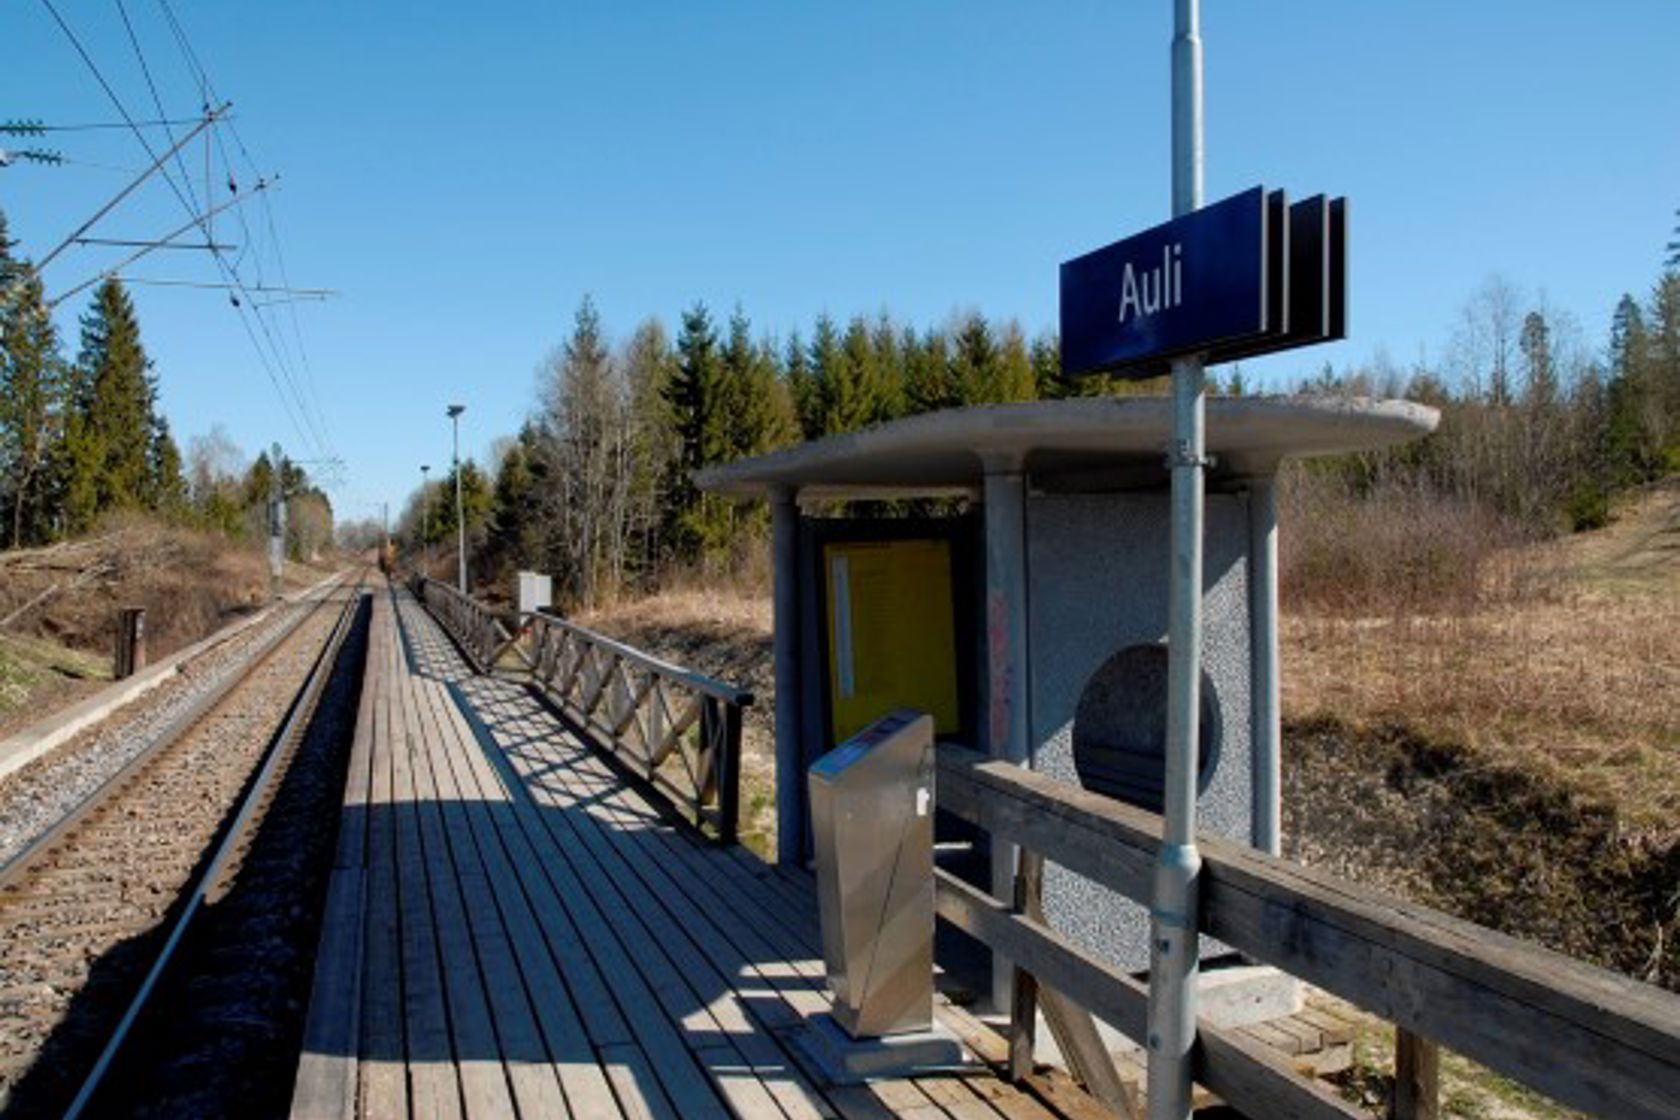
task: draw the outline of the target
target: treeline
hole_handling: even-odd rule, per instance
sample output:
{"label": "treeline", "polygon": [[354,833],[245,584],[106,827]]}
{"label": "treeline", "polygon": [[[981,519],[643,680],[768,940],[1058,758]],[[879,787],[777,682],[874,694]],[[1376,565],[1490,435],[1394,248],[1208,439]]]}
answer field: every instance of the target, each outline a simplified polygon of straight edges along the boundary
{"label": "treeline", "polygon": [[1605,525],[1615,494],[1680,470],[1680,271],[1663,273],[1643,302],[1626,293],[1615,308],[1606,351],[1596,354],[1586,347],[1572,318],[1531,300],[1503,279],[1490,280],[1468,300],[1440,368],[1421,365],[1404,372],[1385,366],[1339,374],[1328,372],[1299,386],[1300,391],[1407,397],[1441,408],[1443,422],[1432,437],[1386,452],[1313,464],[1311,472],[1340,479],[1360,495],[1382,486],[1408,486],[1451,499],[1503,519],[1511,528],[1535,537]]}
{"label": "treeline", "polygon": [[[726,568],[760,551],[767,512],[698,493],[690,479],[694,470],[932,409],[1063,396],[1162,392],[1161,382],[1064,381],[1056,338],[1048,333],[1029,340],[1017,325],[968,314],[920,331],[884,314],[838,322],[825,315],[783,343],[756,333],[741,308],[720,325],[702,303],[684,313],[674,341],[658,319],[646,319],[620,347],[609,344],[592,302],[583,300],[568,340],[542,364],[537,405],[520,431],[497,446],[491,471],[464,462],[460,481],[475,581],[502,582],[519,566],[551,572],[563,603],[586,604],[655,582],[673,568]],[[1680,467],[1680,278],[1670,273],[1643,303],[1628,296],[1617,311],[1609,354],[1589,354],[1573,322],[1496,280],[1474,295],[1441,366],[1399,370],[1381,361],[1368,368],[1323,371],[1295,386],[1297,392],[1405,397],[1439,406],[1444,420],[1437,435],[1396,451],[1315,465],[1315,475],[1354,499],[1400,485],[1542,534],[1602,525],[1615,492]],[[441,572],[452,567],[456,514],[452,473],[412,496],[396,527],[411,547],[430,547]],[[1240,395],[1246,387],[1240,367],[1213,379],[1213,392]]]}
{"label": "treeline", "polygon": [[247,467],[237,448],[218,432],[194,443],[188,464],[157,405],[157,379],[144,348],[133,301],[117,278],[102,281],[80,321],[79,349],[73,361],[65,359],[39,274],[14,254],[4,214],[0,212],[0,527],[0,546],[18,548],[85,534],[109,513],[137,511],[251,540],[266,534],[265,507],[275,470],[279,469],[288,501],[290,547],[297,557],[312,555],[331,540],[331,503],[300,468],[283,458],[277,467],[265,453]]}
{"label": "treeline", "polygon": [[[646,319],[621,346],[610,345],[591,300],[577,310],[570,338],[541,364],[538,402],[526,424],[497,449],[493,471],[462,463],[462,496],[475,576],[498,581],[516,567],[534,567],[556,576],[556,593],[571,603],[591,603],[627,587],[645,587],[673,568],[732,566],[757,548],[767,514],[696,491],[689,478],[695,470],[829,434],[850,431],[912,413],[965,405],[1033,400],[1065,393],[1054,336],[1028,340],[1017,324],[966,313],[939,327],[919,330],[882,315],[840,321],[820,316],[808,336],[798,333],[781,342],[757,333],[740,307],[721,325],[703,303],[686,310],[674,341],[659,319]],[[397,530],[412,548],[429,548],[444,572],[456,537],[454,477],[452,472],[409,498]],[[1110,384],[1100,377],[1071,388],[1083,393],[1150,391],[1151,385]]]}

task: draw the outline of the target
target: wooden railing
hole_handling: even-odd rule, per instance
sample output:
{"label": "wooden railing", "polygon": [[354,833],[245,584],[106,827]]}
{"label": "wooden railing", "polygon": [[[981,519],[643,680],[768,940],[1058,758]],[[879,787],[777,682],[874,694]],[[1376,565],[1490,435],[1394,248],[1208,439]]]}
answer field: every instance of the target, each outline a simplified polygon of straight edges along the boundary
{"label": "wooden railing", "polygon": [[737,842],[742,715],[754,698],[751,693],[671,664],[551,614],[529,615],[531,670],[538,684],[562,712],[598,746],[658,789],[697,825],[710,825],[724,844]]}
{"label": "wooden railing", "polygon": [[671,664],[548,613],[500,614],[444,583],[417,578],[416,593],[482,672],[492,672],[511,650],[549,701],[594,746],[646,781],[696,826],[710,828],[721,843],[734,844],[738,838],[740,757],[743,710],[753,702],[752,693]]}
{"label": "wooden railing", "polygon": [[[1418,905],[1399,901],[1227,841],[1202,836],[1201,931],[1261,961],[1304,979],[1396,1024],[1400,1030],[1438,1043],[1574,1108],[1610,1118],[1680,1116],[1680,997]],[[1104,1019],[1132,1039],[1144,1039],[1148,989],[1036,919],[1031,883],[1046,858],[1147,905],[1162,821],[1152,814],[955,746],[940,747],[937,795],[940,806],[1023,848],[1025,890],[1007,904],[941,871],[937,891],[938,915],[996,949],[1019,969],[1017,992],[1039,990]],[[1249,1116],[1368,1117],[1291,1070],[1267,1048],[1204,1020],[1199,1027],[1195,1079]],[[1029,1054],[1033,1017],[1017,1001],[1011,1049]]]}
{"label": "wooden railing", "polygon": [[446,583],[416,576],[412,588],[414,593],[451,634],[480,672],[491,671],[509,649],[516,648],[521,633],[517,612],[501,614]]}

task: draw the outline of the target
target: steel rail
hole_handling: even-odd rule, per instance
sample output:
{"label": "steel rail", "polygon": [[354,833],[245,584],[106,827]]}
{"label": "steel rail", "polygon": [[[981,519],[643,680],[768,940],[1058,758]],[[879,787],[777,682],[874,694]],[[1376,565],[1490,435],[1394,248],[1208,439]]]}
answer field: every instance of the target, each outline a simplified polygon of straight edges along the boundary
{"label": "steel rail", "polygon": [[206,901],[220,885],[272,785],[301,742],[355,620],[362,598],[360,577],[352,586],[357,590],[346,600],[333,630],[310,669],[304,685],[294,697],[281,726],[271,738],[258,769],[206,865],[193,884],[165,942],[73,1101],[63,1115],[68,1120],[81,1116],[93,1100],[171,964]]}
{"label": "steel rail", "polygon": [[258,668],[320,608],[328,603],[331,593],[350,584],[346,580],[325,588],[313,603],[305,599],[299,603],[309,607],[259,643],[243,664],[207,690],[167,724],[150,743],[0,867],[0,893],[19,884],[35,863],[61,845],[82,822],[119,796],[155,761],[255,673]]}

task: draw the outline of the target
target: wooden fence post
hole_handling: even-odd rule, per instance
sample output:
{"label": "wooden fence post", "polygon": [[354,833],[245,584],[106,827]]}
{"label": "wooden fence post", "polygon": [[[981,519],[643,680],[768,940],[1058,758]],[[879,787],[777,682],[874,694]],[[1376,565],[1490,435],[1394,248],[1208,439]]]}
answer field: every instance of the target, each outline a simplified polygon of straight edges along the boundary
{"label": "wooden fence post", "polygon": [[1402,1028],[1396,1028],[1395,1088],[1391,1112],[1391,1120],[1436,1120],[1439,1116],[1439,1048],[1435,1042]]}
{"label": "wooden fence post", "polygon": [[[1014,1081],[1019,1082],[1033,1073],[1039,999],[1036,977],[1017,962],[1014,969],[1009,1030],[1009,1076]],[[1042,915],[1042,857],[1030,850],[1021,850],[1014,886],[1014,908],[1016,912],[1031,917]]]}
{"label": "wooden fence post", "polygon": [[145,609],[138,607],[126,607],[119,609],[114,656],[113,679],[124,679],[144,668],[147,660],[144,623]]}
{"label": "wooden fence post", "polygon": [[738,839],[740,797],[739,792],[741,762],[742,708],[733,702],[717,701],[723,709],[723,753],[719,761],[720,811],[719,826],[720,842],[725,845],[734,845]]}

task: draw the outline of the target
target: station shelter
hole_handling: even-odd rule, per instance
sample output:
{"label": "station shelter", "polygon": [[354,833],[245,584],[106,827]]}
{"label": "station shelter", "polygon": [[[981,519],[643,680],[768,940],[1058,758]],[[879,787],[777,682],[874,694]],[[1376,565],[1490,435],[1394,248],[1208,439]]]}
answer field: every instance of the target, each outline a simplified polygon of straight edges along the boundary
{"label": "station shelter", "polygon": [[[939,737],[1159,813],[1164,779],[1168,616],[1170,399],[1097,397],[943,410],[829,437],[697,473],[703,491],[770,502],[773,529],[776,786],[779,861],[804,863],[811,857],[811,823],[805,775],[812,762],[873,720],[904,707],[931,713]],[[1208,400],[1199,786],[1199,827],[1277,853],[1279,841],[1279,687],[1276,475],[1284,460],[1375,450],[1424,436],[1439,422],[1435,409],[1393,400],[1235,397]],[[1048,922],[1129,971],[1148,967],[1147,915],[1143,908],[1067,870],[1046,866],[1043,905]],[[1000,898],[1011,898],[1016,854],[965,832],[961,821],[940,817],[937,836],[945,850],[972,848],[974,877]]]}

